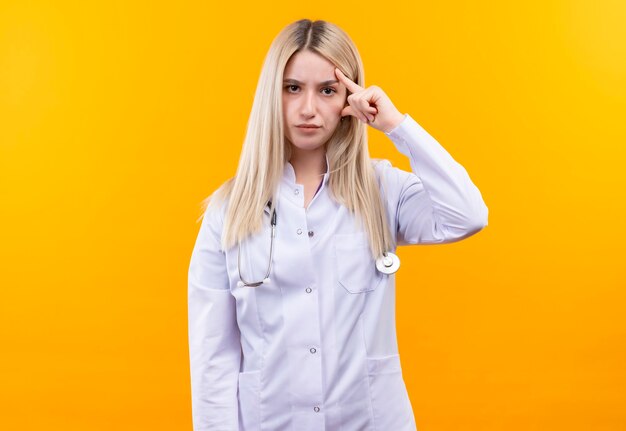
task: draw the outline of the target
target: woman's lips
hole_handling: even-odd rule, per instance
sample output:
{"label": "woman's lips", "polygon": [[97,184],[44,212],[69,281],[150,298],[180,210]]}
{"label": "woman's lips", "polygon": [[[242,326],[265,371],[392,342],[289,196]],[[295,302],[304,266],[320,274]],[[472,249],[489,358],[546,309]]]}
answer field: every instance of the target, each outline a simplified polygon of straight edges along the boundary
{"label": "woman's lips", "polygon": [[312,133],[320,129],[322,127],[314,126],[296,126],[301,132],[306,133]]}

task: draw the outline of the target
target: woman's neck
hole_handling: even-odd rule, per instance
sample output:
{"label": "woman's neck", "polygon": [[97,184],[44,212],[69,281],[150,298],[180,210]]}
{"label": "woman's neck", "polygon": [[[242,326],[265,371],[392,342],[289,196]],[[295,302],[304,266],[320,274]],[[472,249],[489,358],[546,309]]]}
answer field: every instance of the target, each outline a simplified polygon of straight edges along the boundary
{"label": "woman's neck", "polygon": [[296,182],[300,184],[316,180],[319,181],[326,171],[326,153],[324,145],[314,150],[305,150],[299,149],[294,146],[292,149],[291,157],[289,161],[294,169],[296,177]]}

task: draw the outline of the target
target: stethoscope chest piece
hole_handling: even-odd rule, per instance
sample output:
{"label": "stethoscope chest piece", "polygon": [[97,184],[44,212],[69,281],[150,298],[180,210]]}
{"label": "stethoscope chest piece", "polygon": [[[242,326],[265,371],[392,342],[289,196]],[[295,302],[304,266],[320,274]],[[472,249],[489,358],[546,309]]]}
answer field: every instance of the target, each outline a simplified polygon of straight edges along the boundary
{"label": "stethoscope chest piece", "polygon": [[391,252],[385,252],[382,257],[379,257],[376,261],[376,266],[379,271],[385,274],[392,274],[396,272],[400,266],[400,261],[397,255]]}

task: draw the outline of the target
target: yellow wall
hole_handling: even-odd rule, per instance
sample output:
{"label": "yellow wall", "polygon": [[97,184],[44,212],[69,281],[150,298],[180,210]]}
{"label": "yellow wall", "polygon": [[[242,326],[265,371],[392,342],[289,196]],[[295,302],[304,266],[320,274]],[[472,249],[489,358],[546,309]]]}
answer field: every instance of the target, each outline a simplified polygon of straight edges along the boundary
{"label": "yellow wall", "polygon": [[[359,47],[366,69],[366,85],[379,84],[402,112],[408,112],[465,166],[489,206],[489,226],[476,236],[456,244],[400,248],[403,268],[398,274],[398,334],[404,373],[420,431],[471,430],[626,430],[626,276],[624,269],[626,158],[626,5],[623,1],[533,0],[522,2],[275,2],[271,7],[233,2],[9,1],[0,2],[0,380],[0,430],[191,430],[186,311],[187,267],[197,231],[200,201],[234,172],[261,64],[271,40],[284,25],[303,17],[333,21],[347,31]],[[410,170],[408,160],[379,132],[371,128],[371,154]]]}

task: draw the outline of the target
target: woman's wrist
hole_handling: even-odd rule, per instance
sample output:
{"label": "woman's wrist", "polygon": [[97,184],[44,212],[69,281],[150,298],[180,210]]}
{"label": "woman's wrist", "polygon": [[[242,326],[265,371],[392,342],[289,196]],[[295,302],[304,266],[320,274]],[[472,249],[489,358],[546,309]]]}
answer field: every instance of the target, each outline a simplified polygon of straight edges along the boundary
{"label": "woman's wrist", "polygon": [[400,111],[398,111],[393,115],[392,119],[387,124],[383,125],[382,129],[384,133],[388,133],[390,132],[398,126],[399,126],[402,121],[403,121],[405,117],[404,113],[403,115]]}

